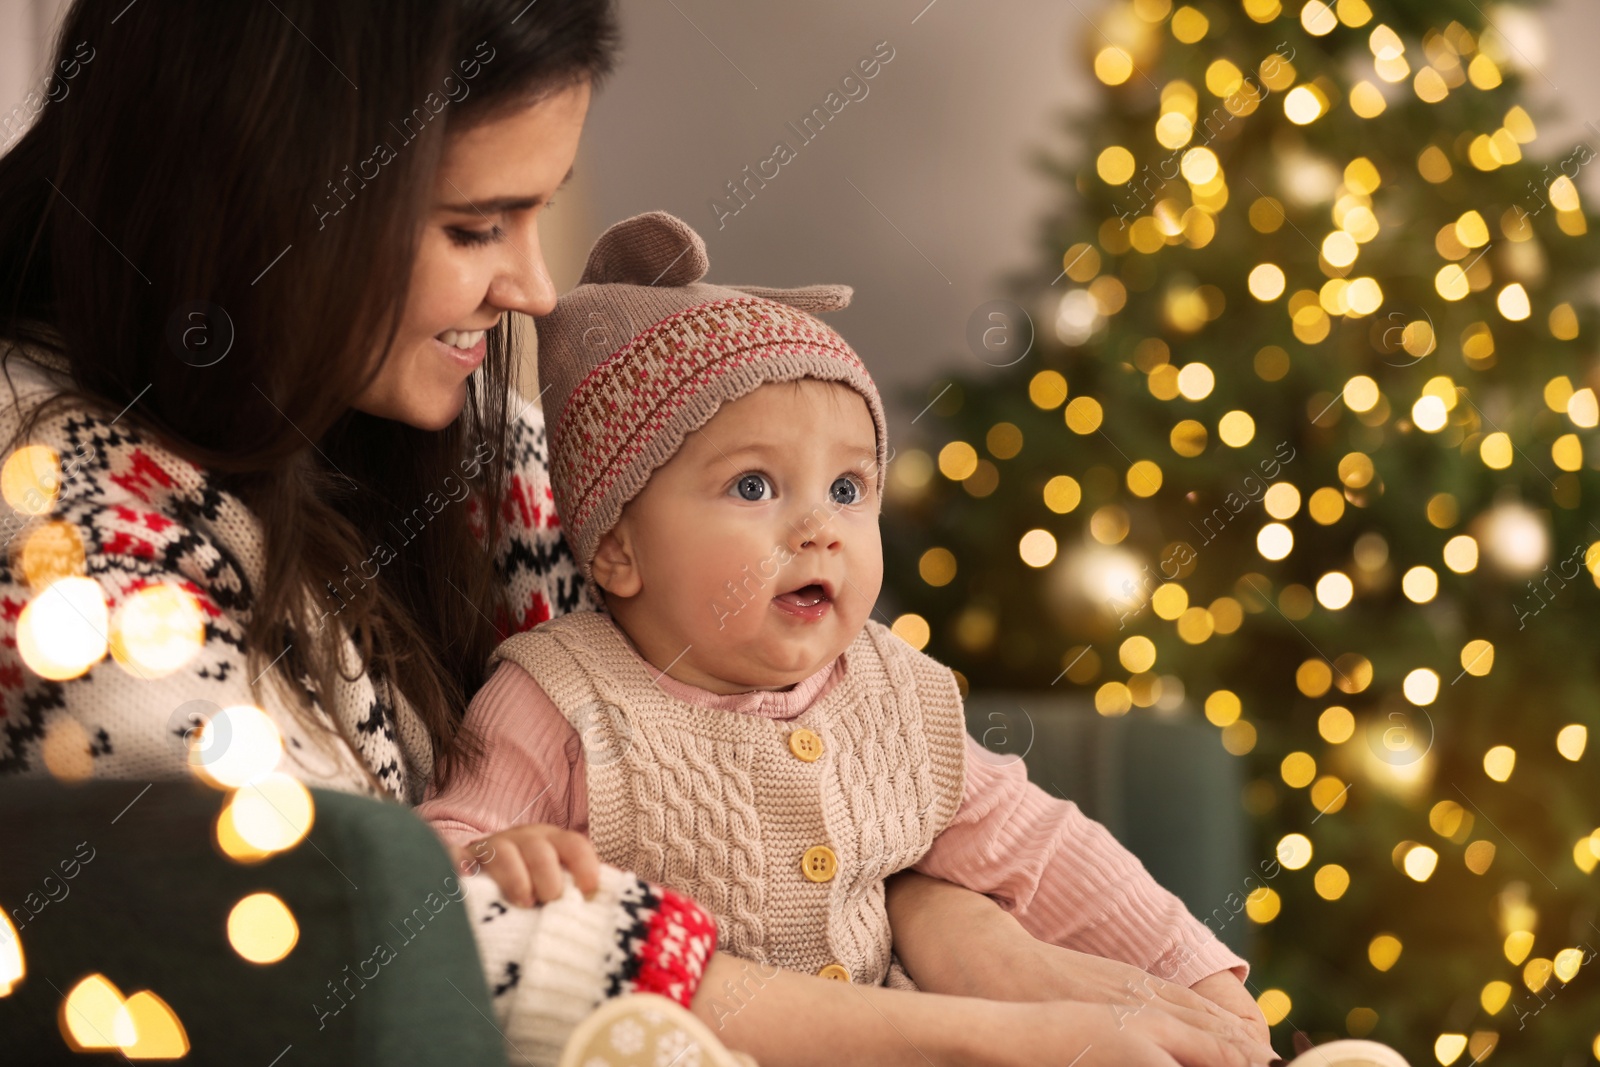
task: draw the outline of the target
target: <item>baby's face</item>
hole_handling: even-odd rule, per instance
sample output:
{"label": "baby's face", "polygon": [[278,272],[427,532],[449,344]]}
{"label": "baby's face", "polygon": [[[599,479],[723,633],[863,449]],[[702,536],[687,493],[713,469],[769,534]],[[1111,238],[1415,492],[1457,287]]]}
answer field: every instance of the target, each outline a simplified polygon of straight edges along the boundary
{"label": "baby's face", "polygon": [[[617,528],[604,539],[594,567],[613,616],[650,661],[673,678],[717,692],[787,687],[837,658],[862,629],[881,589],[882,569],[874,423],[864,398],[846,386],[807,378],[797,382],[768,384],[720,408],[626,507]],[[620,572],[605,564],[622,552],[628,558]]]}

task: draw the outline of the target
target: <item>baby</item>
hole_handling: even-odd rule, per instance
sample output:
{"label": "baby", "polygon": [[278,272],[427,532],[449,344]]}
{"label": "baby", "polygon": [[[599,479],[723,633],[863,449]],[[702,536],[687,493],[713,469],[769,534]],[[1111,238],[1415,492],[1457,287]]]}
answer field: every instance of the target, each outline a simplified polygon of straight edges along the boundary
{"label": "baby", "polygon": [[[509,639],[494,653],[495,673],[471,704],[466,725],[484,741],[486,760],[422,808],[444,839],[459,844],[517,824],[541,823],[589,835],[599,859],[691,895],[716,915],[722,949],[764,963],[860,983],[909,985],[892,956],[884,879],[909,867],[995,897],[1038,939],[1131,963],[1247,1015],[1246,963],[1224,947],[1101,826],[1029,783],[1019,761],[995,758],[968,736],[954,674],[871,618],[883,578],[878,518],[888,451],[879,391],[852,348],[811,313],[846,307],[851,291],[831,285],[788,290],[707,285],[704,242],[680,219],[654,212],[613,225],[594,246],[581,282],[539,326],[540,367],[550,419],[554,498],[577,563],[605,603],[601,611],[569,613]],[[556,863],[565,860],[580,886],[592,878],[571,834],[529,838],[499,861],[499,877],[530,903],[560,894]]]}

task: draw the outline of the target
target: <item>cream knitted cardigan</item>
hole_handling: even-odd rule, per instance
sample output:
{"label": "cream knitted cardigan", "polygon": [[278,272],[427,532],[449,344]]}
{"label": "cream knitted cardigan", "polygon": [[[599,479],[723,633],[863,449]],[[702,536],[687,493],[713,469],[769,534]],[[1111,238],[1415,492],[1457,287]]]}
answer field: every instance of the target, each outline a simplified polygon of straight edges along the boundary
{"label": "cream knitted cardigan", "polygon": [[[285,742],[282,770],[313,786],[416,803],[433,768],[429,739],[419,717],[387,683],[359,670],[316,708],[325,727],[337,722],[356,743],[353,749],[278,701],[272,686],[251,684],[243,626],[263,577],[264,555],[259,521],[239,499],[220,487],[213,475],[178,456],[124,419],[72,404],[39,421],[25,443],[49,447],[58,462],[59,490],[43,515],[27,515],[0,504],[6,550],[0,563],[0,774],[150,780],[187,775],[184,735],[222,707],[253,703],[273,718]],[[553,1063],[569,1031],[604,998],[634,989],[660,992],[688,1003],[715,943],[715,928],[697,903],[609,868],[597,898],[587,902],[574,890],[543,909],[507,908],[487,875],[462,879],[498,1020],[513,1059]],[[183,668],[159,678],[109,655],[77,679],[53,682],[34,673],[18,655],[17,626],[22,609],[43,591],[29,582],[40,575],[23,552],[32,532],[47,522],[82,549],[78,572],[97,580],[114,621],[119,607],[139,589],[167,582],[191,593],[204,611],[204,646]],[[505,534],[494,555],[514,617],[501,623],[502,633],[529,627],[559,612],[594,608],[565,546],[551,502],[542,411],[515,398],[508,454],[484,459],[511,465],[508,497],[502,503]],[[32,407],[70,385],[64,359],[51,352],[0,345],[0,440],[9,442]],[[346,666],[359,667],[355,644],[345,637]]]}
{"label": "cream knitted cardigan", "polygon": [[[660,688],[607,614],[585,613],[564,616],[505,640],[490,659],[515,662],[538,682],[583,740],[587,768],[591,835],[601,858],[696,897],[716,914],[723,945],[729,952],[758,962],[879,985],[890,975],[891,949],[883,879],[918,862],[961,807],[967,734],[959,691],[950,671],[871,620],[843,655],[848,666],[838,684],[796,719],[785,722],[700,708]],[[802,872],[820,848],[822,869]],[[816,734],[793,747],[797,730]]]}

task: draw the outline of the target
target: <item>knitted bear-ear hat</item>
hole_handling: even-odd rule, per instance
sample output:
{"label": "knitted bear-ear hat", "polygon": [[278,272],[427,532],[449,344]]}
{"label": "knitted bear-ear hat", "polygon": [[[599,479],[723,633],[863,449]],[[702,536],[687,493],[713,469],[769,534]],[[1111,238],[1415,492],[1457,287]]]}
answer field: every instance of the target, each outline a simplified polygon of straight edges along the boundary
{"label": "knitted bear-ear hat", "polygon": [[650,212],[613,224],[594,244],[578,286],[560,299],[554,311],[538,320],[538,375],[545,391],[554,500],[569,543],[586,580],[593,583],[591,563],[601,538],[619,522],[624,505],[643,489],[652,473],[675,455],[689,434],[703,426],[721,406],[769,383],[811,378],[840,383],[863,395],[876,428],[875,482],[881,499],[887,452],[887,424],[877,388],[858,356],[838,334],[811,314],[847,307],[853,290],[843,285],[817,285],[791,289],[712,285],[702,281],[709,265],[704,242],[687,223],[665,212]]}

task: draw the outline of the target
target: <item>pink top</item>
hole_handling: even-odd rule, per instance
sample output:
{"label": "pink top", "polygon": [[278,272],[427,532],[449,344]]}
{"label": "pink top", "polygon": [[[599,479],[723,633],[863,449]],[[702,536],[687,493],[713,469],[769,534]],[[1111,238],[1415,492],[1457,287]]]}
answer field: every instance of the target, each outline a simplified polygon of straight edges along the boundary
{"label": "pink top", "polygon": [[[953,820],[914,869],[994,897],[1033,935],[1053,944],[1129,963],[1187,987],[1225,969],[1244,980],[1249,965],[1222,944],[1100,824],[1084,815],[1074,803],[1053,797],[1028,781],[1022,760],[989,752],[969,735],[963,801]],[[447,791],[431,797],[417,810],[447,842],[461,844],[512,825],[544,823],[588,833],[586,767],[580,737],[537,682],[520,667],[504,661],[468,707],[467,724],[484,738],[486,758],[475,774],[458,776]],[[657,683],[670,695],[708,709],[788,720],[799,716],[834,684],[842,668],[842,658],[786,690],[715,694],[661,674]]]}

